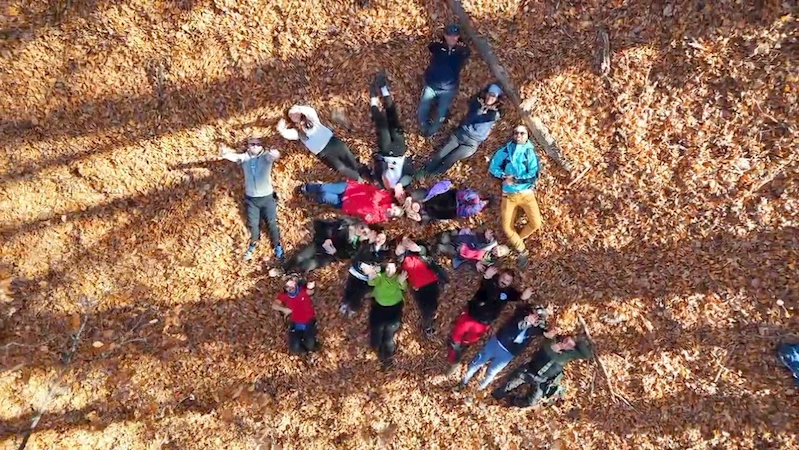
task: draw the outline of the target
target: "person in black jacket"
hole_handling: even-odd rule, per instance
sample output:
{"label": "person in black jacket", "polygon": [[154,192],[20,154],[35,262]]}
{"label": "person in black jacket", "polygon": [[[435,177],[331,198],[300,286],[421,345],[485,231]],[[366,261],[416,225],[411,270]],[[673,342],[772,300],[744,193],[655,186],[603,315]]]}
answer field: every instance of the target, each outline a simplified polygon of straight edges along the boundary
{"label": "person in black jacket", "polygon": [[[587,359],[593,357],[593,352],[587,340],[570,336],[560,336],[554,340],[546,339],[542,346],[529,361],[512,373],[502,385],[493,391],[492,396],[498,400],[505,399],[511,392],[515,393],[506,399],[509,405],[520,407],[528,407],[537,405],[542,399],[552,397],[558,390],[565,366],[571,361],[578,359]],[[527,394],[520,393],[516,390],[524,385],[528,385]]]}
{"label": "person in black jacket", "polygon": [[353,317],[360,309],[363,298],[373,289],[368,285],[369,275],[369,267],[379,266],[387,260],[391,253],[386,233],[370,230],[368,240],[363,241],[353,257],[343,295],[343,300],[339,311],[348,317]]}
{"label": "person in black jacket", "polygon": [[[370,113],[377,132],[378,151],[373,155],[374,165],[374,177],[384,189],[394,190],[400,187],[407,187],[413,180],[415,172],[410,159],[406,157],[405,131],[401,125],[395,102],[388,89],[388,83],[385,73],[381,71],[376,76],[370,87]],[[380,110],[381,97],[384,111]]]}
{"label": "person in black jacket", "polygon": [[457,368],[463,352],[467,347],[479,341],[492,324],[499,316],[507,303],[531,299],[533,292],[531,288],[525,289],[523,293],[513,286],[514,274],[512,270],[505,269],[501,271],[494,267],[490,267],[484,272],[480,287],[473,297],[468,303],[466,309],[459,315],[454,324],[451,332],[447,358],[451,365],[448,374],[454,373]]}
{"label": "person in black jacket", "polygon": [[464,389],[470,380],[483,365],[489,364],[484,378],[479,386],[480,390],[485,389],[493,380],[511,361],[517,355],[523,351],[534,338],[543,335],[550,339],[555,337],[556,330],[547,331],[547,311],[543,308],[534,308],[528,305],[524,305],[517,308],[513,315],[484,346],[469,364],[468,368],[459,386]]}
{"label": "person in black jacket", "polygon": [[[460,42],[460,27],[456,24],[451,24],[446,27],[443,41],[435,41],[430,43],[428,47],[431,54],[430,64],[425,73],[425,83],[417,113],[422,136],[432,136],[437,132],[445,119],[450,106],[459,89],[460,73],[470,55],[469,49]],[[438,103],[431,117],[430,112],[433,102]]]}
{"label": "person in black jacket", "polygon": [[338,260],[346,260],[353,257],[361,242],[368,239],[370,227],[356,219],[346,218],[329,220],[313,220],[313,235],[311,241],[292,255],[280,268],[274,268],[269,271],[270,276],[278,276],[284,273],[306,273]]}

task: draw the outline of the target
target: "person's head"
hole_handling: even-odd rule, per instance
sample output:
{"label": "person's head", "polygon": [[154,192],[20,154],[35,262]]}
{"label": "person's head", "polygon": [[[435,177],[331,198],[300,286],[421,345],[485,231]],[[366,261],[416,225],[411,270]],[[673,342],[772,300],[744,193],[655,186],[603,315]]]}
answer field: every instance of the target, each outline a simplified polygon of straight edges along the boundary
{"label": "person's head", "polygon": [[554,351],[561,352],[571,350],[575,348],[577,343],[573,336],[559,336],[551,346]]}
{"label": "person's head", "polygon": [[368,239],[370,235],[370,228],[366,224],[362,223],[355,223],[357,224],[351,225],[350,230],[352,234],[360,239]]}
{"label": "person's head", "polygon": [[300,288],[299,283],[299,278],[295,276],[291,276],[286,279],[284,289],[288,294],[292,295],[296,295]]}
{"label": "person's head", "polygon": [[401,206],[394,204],[392,204],[389,209],[388,211],[388,215],[391,219],[392,218],[400,217],[404,215],[404,210]]}
{"label": "person's head", "polygon": [[502,89],[496,84],[491,84],[488,88],[485,95],[485,104],[492,105],[496,103],[502,94]]}
{"label": "person's head", "polygon": [[392,262],[390,262],[386,264],[385,268],[385,272],[386,276],[391,277],[392,277],[396,274],[397,270],[396,264]]}
{"label": "person's head", "polygon": [[515,275],[513,271],[509,269],[504,269],[499,272],[497,280],[498,286],[501,288],[506,288],[512,285]]}
{"label": "person's head", "polygon": [[544,308],[535,308],[530,310],[524,318],[524,320],[528,326],[534,326],[539,325],[545,323],[548,316],[548,311]]}
{"label": "person's head", "polygon": [[491,251],[492,256],[493,256],[497,258],[501,258],[506,256],[510,254],[510,249],[508,246],[504,245],[496,245]]}
{"label": "person's head", "polygon": [[446,44],[450,47],[454,47],[458,43],[460,36],[460,26],[454,23],[449,25],[445,29],[444,37]]}
{"label": "person's head", "polygon": [[386,244],[387,240],[387,235],[383,232],[376,232],[376,234],[373,241],[375,245],[375,246],[380,247],[384,246]]}
{"label": "person's head", "polygon": [[528,141],[529,137],[528,129],[524,125],[520,125],[515,128],[514,133],[514,141],[518,144],[524,144]]}
{"label": "person's head", "polygon": [[252,136],[247,139],[247,152],[252,156],[256,156],[263,152],[263,146],[262,139],[257,136]]}

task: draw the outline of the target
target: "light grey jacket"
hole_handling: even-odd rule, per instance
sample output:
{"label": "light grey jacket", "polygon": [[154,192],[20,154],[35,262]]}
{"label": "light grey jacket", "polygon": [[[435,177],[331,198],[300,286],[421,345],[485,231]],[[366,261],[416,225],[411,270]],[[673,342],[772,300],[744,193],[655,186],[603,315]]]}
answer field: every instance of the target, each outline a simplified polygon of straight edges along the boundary
{"label": "light grey jacket", "polygon": [[223,156],[224,159],[239,163],[244,173],[245,185],[245,193],[247,197],[263,197],[271,195],[274,193],[271,178],[271,170],[275,157],[266,150],[256,156],[251,156],[248,152],[240,153],[229,153]]}

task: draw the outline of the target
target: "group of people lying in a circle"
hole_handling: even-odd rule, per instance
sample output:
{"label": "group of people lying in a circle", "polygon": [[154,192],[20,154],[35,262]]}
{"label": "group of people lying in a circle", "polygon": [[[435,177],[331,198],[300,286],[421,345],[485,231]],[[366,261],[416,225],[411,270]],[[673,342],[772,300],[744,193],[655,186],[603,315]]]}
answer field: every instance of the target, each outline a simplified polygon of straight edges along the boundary
{"label": "group of people lying in a circle", "polygon": [[[290,315],[289,348],[294,353],[318,349],[312,282],[305,282],[305,274],[336,261],[350,261],[340,312],[349,318],[359,312],[367,295],[372,299],[369,313],[370,343],[385,367],[391,366],[396,348],[395,335],[401,325],[405,291],[410,287],[421,315],[421,328],[427,336],[433,336],[440,293],[449,277],[438,261],[441,256],[450,259],[455,270],[465,265],[473,266],[483,278],[480,288],[452,326],[447,357],[454,373],[466,348],[480,340],[508,302],[529,301],[533,290],[518,291],[513,285],[514,271],[496,269],[496,263],[514,251],[520,268],[529,262],[524,241],[542,226],[534,189],[541,166],[525,126],[515,128],[513,139],[493,154],[488,171],[502,181],[501,212],[502,227],[510,246],[500,244],[492,230],[455,229],[438,234],[430,244],[406,237],[390,240],[378,225],[401,215],[418,222],[466,218],[477,214],[493,205],[493,199],[470,188],[458,188],[445,179],[426,187],[411,188],[412,183],[445,173],[457,162],[474,154],[500,117],[501,87],[492,83],[471,100],[466,116],[440,149],[417,171],[408,157],[405,136],[385,73],[379,71],[369,88],[371,116],[377,131],[377,148],[371,166],[361,163],[310,106],[294,105],[276,127],[285,139],[297,140],[325,164],[345,177],[344,181],[329,183],[303,183],[296,193],[340,210],[346,217],[328,220],[314,220],[310,240],[288,257],[284,252],[277,223],[277,195],[271,183],[271,167],[281,154],[275,149],[265,150],[260,139],[250,138],[242,154],[221,143],[221,157],[241,164],[245,182],[245,206],[251,241],[243,257],[249,261],[255,254],[261,223],[266,221],[279,265],[270,269],[270,276],[286,275],[288,281],[273,308]],[[558,335],[548,328],[546,308],[522,304],[507,323],[503,324],[470,362],[460,385],[465,386],[483,365],[489,364],[480,389],[486,388],[504,367],[538,335],[546,338],[541,350],[493,393],[499,399],[514,391],[510,404],[528,406],[556,393],[563,367],[569,360],[591,356],[586,341]],[[470,53],[460,41],[458,25],[449,25],[442,40],[430,44],[431,59],[418,111],[420,133],[427,137],[437,132],[458,89],[460,72]],[[519,208],[527,214],[528,224],[519,232],[514,225]],[[527,393],[519,394],[518,386],[531,384]]]}

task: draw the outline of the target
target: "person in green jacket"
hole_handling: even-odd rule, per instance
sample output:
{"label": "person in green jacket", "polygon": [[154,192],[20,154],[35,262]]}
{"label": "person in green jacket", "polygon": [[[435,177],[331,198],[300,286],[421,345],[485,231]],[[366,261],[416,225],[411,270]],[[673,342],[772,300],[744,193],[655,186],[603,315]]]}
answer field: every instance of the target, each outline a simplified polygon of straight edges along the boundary
{"label": "person in green jacket", "polygon": [[372,266],[364,267],[366,273],[369,278],[368,285],[373,287],[373,300],[369,316],[370,338],[370,345],[376,352],[384,368],[390,367],[393,361],[393,357],[396,349],[395,336],[401,325],[404,293],[407,288],[407,274],[403,272],[398,274],[396,264],[388,263],[382,271],[378,272],[378,267]]}
{"label": "person in green jacket", "polygon": [[[538,404],[542,399],[552,397],[559,389],[559,383],[563,375],[563,370],[568,362],[578,359],[587,359],[593,357],[593,352],[587,340],[570,336],[560,336],[553,339],[545,339],[541,348],[533,356],[531,360],[514,371],[501,386],[493,391],[492,396],[498,400],[505,399],[510,393],[517,391],[507,399],[508,404],[519,407],[529,407]],[[529,387],[526,394],[518,393],[517,389],[527,383]]]}

